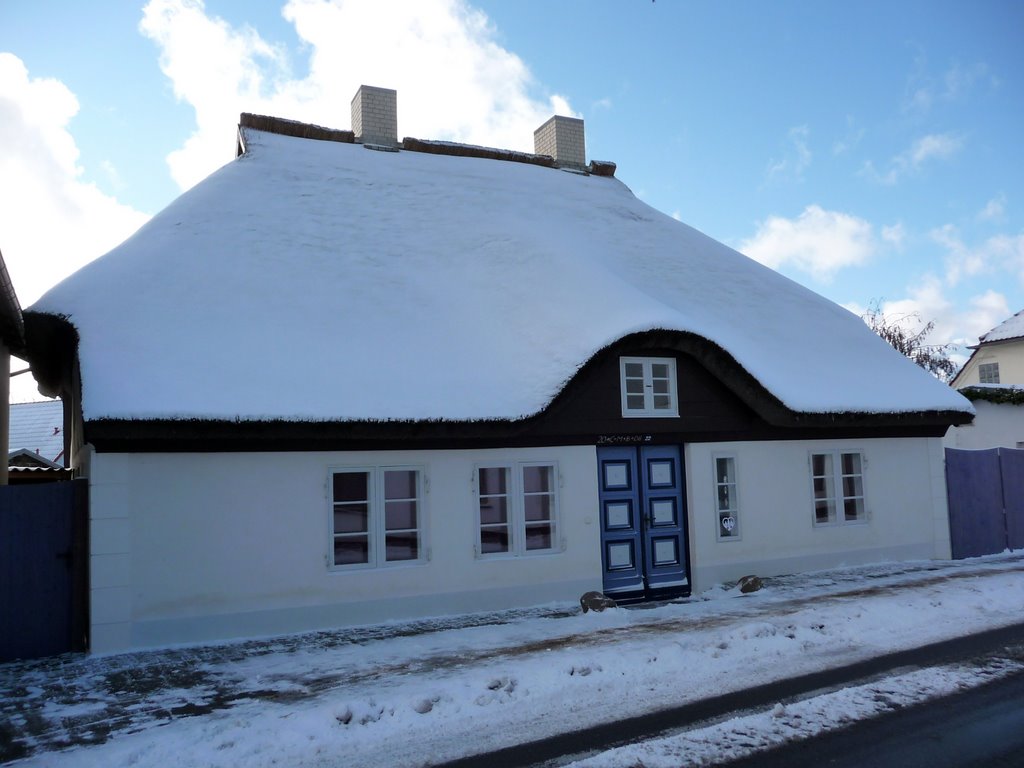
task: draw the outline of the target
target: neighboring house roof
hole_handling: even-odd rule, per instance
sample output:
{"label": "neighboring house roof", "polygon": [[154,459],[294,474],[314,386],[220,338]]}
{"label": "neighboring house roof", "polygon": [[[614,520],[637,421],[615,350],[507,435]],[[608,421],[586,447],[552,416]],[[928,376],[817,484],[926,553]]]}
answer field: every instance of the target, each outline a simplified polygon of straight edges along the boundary
{"label": "neighboring house roof", "polygon": [[979,343],[982,344],[993,342],[1002,341],[1024,337],[1024,310],[1022,310],[989,331],[979,338]]}
{"label": "neighboring house roof", "polygon": [[9,468],[14,467],[21,469],[63,469],[62,465],[48,459],[40,454],[25,448],[10,452],[8,464]]}
{"label": "neighboring house roof", "polygon": [[25,345],[25,333],[21,306],[16,294],[5,263],[0,253],[0,337],[9,350],[16,353],[23,353]]}
{"label": "neighboring house roof", "polygon": [[123,244],[57,285],[32,307],[33,312],[67,317],[78,332],[84,418],[96,419],[349,420],[508,420],[538,413],[595,353],[628,334],[659,329],[697,334],[721,348],[789,409],[807,414],[860,413],[972,412],[970,403],[893,350],[852,313],[640,201],[618,179],[514,162],[413,151],[379,152],[354,144],[299,138],[243,127],[244,154],[178,198]]}
{"label": "neighboring house roof", "polygon": [[48,462],[61,465],[64,457],[63,404],[60,400],[10,404],[9,456],[23,449],[40,456]]}

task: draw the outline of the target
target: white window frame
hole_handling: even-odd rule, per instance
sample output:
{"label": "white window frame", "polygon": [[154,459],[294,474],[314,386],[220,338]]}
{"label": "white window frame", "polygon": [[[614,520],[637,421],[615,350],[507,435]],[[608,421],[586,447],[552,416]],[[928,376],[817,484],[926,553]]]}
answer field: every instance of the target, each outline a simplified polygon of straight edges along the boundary
{"label": "white window frame", "polygon": [[979,383],[986,384],[1000,384],[1000,374],[998,361],[991,361],[979,363],[978,367]]}
{"label": "white window frame", "polygon": [[[562,479],[557,462],[552,461],[496,462],[480,462],[474,465],[472,482],[473,488],[475,531],[474,553],[477,559],[503,559],[549,555],[564,551],[561,535],[560,504],[559,498]],[[481,469],[500,469],[507,472],[506,494],[508,499],[508,510],[509,546],[506,552],[484,552],[482,541],[481,497],[479,477]],[[524,470],[532,467],[550,468],[552,481],[551,500],[551,546],[543,549],[527,549],[527,529],[529,525],[525,517],[525,499],[527,495],[524,485]]]}
{"label": "white window frame", "polygon": [[[740,523],[740,507],[738,487],[738,459],[734,453],[714,453],[712,457],[712,478],[714,515],[717,541],[726,542],[740,541],[742,537],[742,527]],[[718,470],[718,461],[732,461],[732,476],[726,483],[720,482]],[[731,486],[730,503],[728,508],[724,509],[720,507],[720,501],[719,488],[724,485]],[[723,534],[722,519],[723,513],[733,518],[735,525],[731,534]]]}
{"label": "white window frame", "polygon": [[[426,541],[427,515],[427,496],[429,485],[425,467],[418,465],[382,465],[378,466],[333,466],[328,468],[326,487],[328,536],[326,562],[329,570],[340,571],[380,568],[391,568],[422,564],[429,560],[429,552]],[[368,557],[365,563],[336,564],[334,551],[336,535],[334,528],[334,511],[335,503],[333,487],[334,476],[340,473],[369,474],[368,489]],[[391,471],[409,471],[416,472],[417,558],[389,561],[386,556],[385,473]]]}
{"label": "white window frame", "polygon": [[[622,416],[626,418],[667,418],[678,417],[678,384],[675,358],[655,357],[620,357],[620,396]],[[637,393],[627,393],[627,379],[626,372],[627,364],[637,364],[642,365],[644,408],[630,408],[628,404],[628,394],[639,394]],[[657,364],[664,364],[668,366],[668,392],[658,394],[667,394],[670,400],[670,408],[656,408],[654,403],[655,391],[655,380],[652,367]]]}
{"label": "white window frame", "polygon": [[[809,452],[808,461],[810,480],[812,519],[814,527],[832,527],[848,525],[864,525],[870,521],[870,513],[867,501],[867,474],[868,462],[865,452],[859,449],[832,449],[830,450],[813,450]],[[814,468],[814,456],[830,456],[832,461],[831,478],[827,475],[816,475]],[[842,459],[844,455],[858,455],[860,462],[860,474],[844,474],[842,470]],[[819,477],[832,480],[832,495],[819,499],[816,494],[815,481]],[[846,519],[846,501],[860,499],[861,505],[861,515],[854,519]],[[860,477],[860,494],[846,494],[843,480],[848,477]],[[817,505],[818,501],[831,501],[831,513],[826,521],[818,521]]]}

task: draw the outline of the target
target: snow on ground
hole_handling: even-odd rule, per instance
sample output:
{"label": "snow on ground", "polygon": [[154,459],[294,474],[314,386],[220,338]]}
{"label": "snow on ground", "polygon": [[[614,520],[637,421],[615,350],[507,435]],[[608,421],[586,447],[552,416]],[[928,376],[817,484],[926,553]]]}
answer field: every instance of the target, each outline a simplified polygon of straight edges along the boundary
{"label": "snow on ground", "polygon": [[[1019,621],[1024,603],[1024,551],[970,561],[869,566],[766,580],[766,589],[749,596],[722,587],[696,599],[649,608],[582,615],[555,611],[496,615],[479,625],[400,625],[99,658],[64,657],[56,661],[0,665],[0,757],[17,757],[15,746],[28,753],[18,766],[215,766],[424,765],[598,724]],[[947,692],[985,676],[953,668],[905,674],[875,688],[837,692],[835,702],[815,699],[748,716],[741,729],[761,732],[764,743],[837,725],[836,711],[850,718],[869,715],[879,707]],[[644,765],[678,764],[679,745],[671,741],[643,746]],[[683,737],[705,741],[704,754],[735,755],[728,739],[710,728]],[[596,757],[592,765],[636,764],[636,755]]]}

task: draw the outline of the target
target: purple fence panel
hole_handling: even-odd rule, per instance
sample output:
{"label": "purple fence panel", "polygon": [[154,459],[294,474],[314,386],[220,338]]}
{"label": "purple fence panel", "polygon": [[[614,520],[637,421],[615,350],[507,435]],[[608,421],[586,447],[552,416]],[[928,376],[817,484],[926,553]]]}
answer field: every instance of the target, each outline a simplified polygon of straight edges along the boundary
{"label": "purple fence panel", "polygon": [[1006,519],[1007,541],[1009,549],[1024,549],[1024,450],[1001,448],[1000,453],[1000,464],[1002,475],[1004,506]]}
{"label": "purple fence panel", "polygon": [[952,556],[957,559],[997,553],[1006,549],[1007,545],[998,449],[976,450],[945,449],[946,471]]}

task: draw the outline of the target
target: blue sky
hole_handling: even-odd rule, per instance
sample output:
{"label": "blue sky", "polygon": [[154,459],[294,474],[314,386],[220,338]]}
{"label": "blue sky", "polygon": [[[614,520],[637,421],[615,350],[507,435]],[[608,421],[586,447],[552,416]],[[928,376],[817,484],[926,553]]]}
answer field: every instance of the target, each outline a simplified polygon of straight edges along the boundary
{"label": "blue sky", "polygon": [[176,0],[80,2],[5,0],[0,9],[0,247],[25,306],[65,275],[109,249],[189,186],[232,158],[238,112],[261,112],[348,128],[350,99],[360,82],[399,90],[399,134],[531,150],[533,129],[554,111],[575,113],[586,120],[588,158],[616,161],[619,177],[647,202],[856,311],[878,300],[893,314],[915,312],[936,323],[935,341],[968,342],[1024,306],[1024,6],[1017,2],[742,2],[655,0],[414,0],[299,0],[264,2]]}

